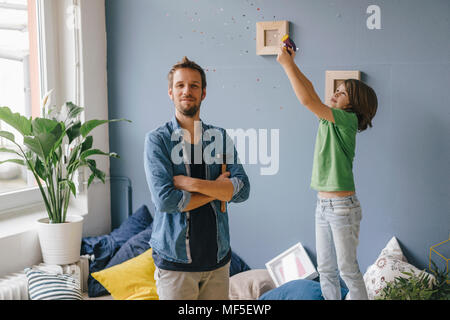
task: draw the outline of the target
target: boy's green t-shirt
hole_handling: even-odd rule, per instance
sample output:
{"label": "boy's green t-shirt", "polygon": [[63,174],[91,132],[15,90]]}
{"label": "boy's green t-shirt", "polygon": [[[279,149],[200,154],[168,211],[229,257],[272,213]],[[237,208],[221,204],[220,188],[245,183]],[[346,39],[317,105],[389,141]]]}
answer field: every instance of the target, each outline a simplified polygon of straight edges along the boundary
{"label": "boy's green t-shirt", "polygon": [[352,170],[356,144],[356,135],[358,127],[358,121],[357,116],[353,113],[338,109],[332,108],[332,112],[335,120],[335,123],[322,119],[320,121],[315,146],[311,184],[311,188],[320,191],[354,191],[355,189],[353,174]]}

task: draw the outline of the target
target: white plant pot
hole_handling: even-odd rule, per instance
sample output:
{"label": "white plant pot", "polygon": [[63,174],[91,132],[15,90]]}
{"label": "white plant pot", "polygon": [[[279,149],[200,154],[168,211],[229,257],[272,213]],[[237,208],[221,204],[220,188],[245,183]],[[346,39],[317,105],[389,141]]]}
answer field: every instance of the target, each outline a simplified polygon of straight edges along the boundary
{"label": "white plant pot", "polygon": [[60,223],[50,224],[48,218],[43,218],[38,220],[38,232],[40,245],[44,263],[49,264],[55,264],[59,265],[70,264],[76,262],[80,259],[80,254],[82,233],[83,217],[76,215],[67,215],[65,223]]}

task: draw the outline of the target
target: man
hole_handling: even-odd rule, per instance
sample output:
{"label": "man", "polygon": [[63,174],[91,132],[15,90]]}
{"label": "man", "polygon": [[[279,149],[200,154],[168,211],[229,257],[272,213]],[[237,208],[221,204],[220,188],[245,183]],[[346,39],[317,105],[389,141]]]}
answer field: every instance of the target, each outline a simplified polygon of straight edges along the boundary
{"label": "man", "polygon": [[[152,236],[150,242],[156,267],[155,276],[157,291],[160,299],[181,300],[209,299],[222,300],[228,299],[229,282],[229,270],[231,255],[227,207],[222,213],[222,202],[243,202],[249,197],[250,186],[248,178],[238,159],[236,150],[224,129],[205,124],[200,120],[200,106],[206,95],[206,77],[203,69],[194,62],[184,57],[182,61],[174,65],[168,75],[169,84],[168,93],[175,106],[175,115],[172,120],[146,134],[145,140],[144,161],[145,172],[155,209]],[[224,155],[226,159],[226,172],[222,173],[221,166]]]}

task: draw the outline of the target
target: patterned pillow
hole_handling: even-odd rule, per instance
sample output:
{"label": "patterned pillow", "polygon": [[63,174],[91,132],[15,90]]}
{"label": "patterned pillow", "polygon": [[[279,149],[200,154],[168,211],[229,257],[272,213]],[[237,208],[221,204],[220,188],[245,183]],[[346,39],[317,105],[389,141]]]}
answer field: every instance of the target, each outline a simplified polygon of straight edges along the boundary
{"label": "patterned pillow", "polygon": [[28,280],[28,287],[29,295],[31,300],[83,300],[79,281],[71,275],[50,273],[32,268],[27,268],[24,270]]}
{"label": "patterned pillow", "polygon": [[[383,289],[386,285],[386,283],[394,280],[394,278],[399,277],[407,278],[408,276],[403,274],[402,272],[409,272],[419,275],[422,271],[407,262],[407,260],[404,255],[397,240],[394,236],[381,252],[375,263],[368,267],[367,271],[364,275],[364,279],[369,299],[372,300],[381,295]],[[430,280],[432,277],[430,274]]]}

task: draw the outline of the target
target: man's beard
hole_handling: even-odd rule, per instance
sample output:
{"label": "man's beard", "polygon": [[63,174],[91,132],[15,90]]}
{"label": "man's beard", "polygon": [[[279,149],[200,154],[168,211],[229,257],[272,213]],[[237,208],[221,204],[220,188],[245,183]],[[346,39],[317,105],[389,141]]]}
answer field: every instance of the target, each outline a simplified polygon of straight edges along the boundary
{"label": "man's beard", "polygon": [[201,103],[200,101],[198,105],[194,105],[187,109],[188,108],[183,108],[181,105],[181,103],[175,106],[178,111],[185,116],[186,116],[191,118],[195,116],[199,110],[201,105]]}

